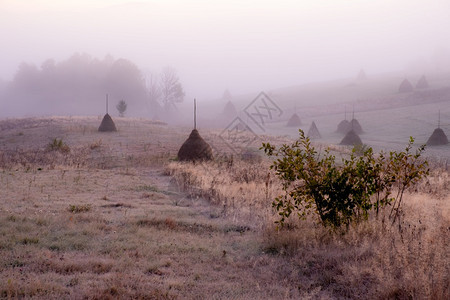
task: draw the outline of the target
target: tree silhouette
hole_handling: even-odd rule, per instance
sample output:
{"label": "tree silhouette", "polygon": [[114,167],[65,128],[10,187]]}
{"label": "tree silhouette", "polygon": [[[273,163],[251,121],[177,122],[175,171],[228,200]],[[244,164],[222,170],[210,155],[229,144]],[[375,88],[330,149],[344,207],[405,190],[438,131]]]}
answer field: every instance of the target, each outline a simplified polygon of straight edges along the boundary
{"label": "tree silhouette", "polygon": [[179,78],[176,72],[176,70],[171,67],[165,67],[162,72],[160,78],[160,87],[162,102],[166,110],[171,110],[172,108],[176,108],[175,103],[183,102],[185,94],[182,87],[181,83],[179,82]]}
{"label": "tree silhouette", "polygon": [[124,114],[127,108],[127,104],[124,100],[120,100],[118,104],[116,105],[117,111],[118,109],[119,115],[120,117],[124,117]]}
{"label": "tree silhouette", "polygon": [[81,114],[92,113],[92,109],[101,103],[102,95],[108,93],[119,99],[127,99],[128,107],[134,109],[134,113],[142,113],[147,101],[147,89],[144,78],[139,68],[129,60],[121,58],[115,59],[109,55],[102,59],[98,59],[87,54],[75,53],[67,59],[57,62],[53,59],[49,59],[43,62],[40,67],[27,63],[21,63],[12,81],[6,84],[0,97],[8,100],[8,111],[22,113],[44,113]]}

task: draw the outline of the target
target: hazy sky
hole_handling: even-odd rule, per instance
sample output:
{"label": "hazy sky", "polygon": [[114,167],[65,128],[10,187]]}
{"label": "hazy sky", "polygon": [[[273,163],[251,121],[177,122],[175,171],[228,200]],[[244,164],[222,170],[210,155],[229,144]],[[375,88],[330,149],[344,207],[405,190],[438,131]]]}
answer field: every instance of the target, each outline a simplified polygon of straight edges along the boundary
{"label": "hazy sky", "polygon": [[403,69],[408,62],[419,59],[429,59],[438,47],[450,47],[450,0],[299,0],[295,1],[233,0],[190,0],[140,1],[110,0],[32,0],[0,0],[0,78],[10,80],[20,62],[24,61],[40,65],[46,58],[53,58],[58,61],[66,59],[76,52],[85,52],[100,59],[109,54],[116,58],[128,58],[144,70],[157,72],[168,64],[177,69],[188,97],[216,98],[221,96],[226,87],[233,93],[250,92],[304,83],[318,80],[355,76],[360,68],[365,68],[367,74]]}

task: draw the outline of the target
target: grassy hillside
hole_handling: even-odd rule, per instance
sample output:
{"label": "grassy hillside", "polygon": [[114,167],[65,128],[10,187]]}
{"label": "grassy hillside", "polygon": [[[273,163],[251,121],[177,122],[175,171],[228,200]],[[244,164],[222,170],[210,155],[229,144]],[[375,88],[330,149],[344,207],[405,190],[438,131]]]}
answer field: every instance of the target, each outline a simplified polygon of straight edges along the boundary
{"label": "grassy hillside", "polygon": [[[398,85],[407,76],[393,73],[370,77],[366,80],[346,79],[327,82],[310,84],[268,91],[269,96],[281,109],[284,113],[279,117],[275,116],[272,120],[267,117],[263,132],[242,110],[251,103],[258,93],[253,95],[237,96],[233,99],[236,109],[241,110],[240,116],[256,134],[286,135],[292,138],[296,138],[300,128],[307,132],[312,122],[315,122],[322,136],[318,141],[327,144],[339,144],[343,137],[335,132],[340,121],[354,117],[358,120],[365,132],[361,135],[362,142],[379,150],[401,149],[411,136],[415,138],[418,145],[425,144],[433,131],[438,125],[438,115],[440,111],[440,126],[450,138],[450,74],[431,74],[426,76],[430,86],[426,89],[416,89],[410,93],[398,93]],[[438,147],[429,147],[427,153],[428,157],[437,157],[444,162],[450,158],[450,145]],[[213,125],[220,128],[224,128],[233,120],[217,118],[213,120],[208,119],[211,114],[202,113],[207,117],[200,123],[206,126]],[[288,120],[295,111],[303,122],[298,128],[285,126]],[[414,86],[423,74],[416,74],[407,77]],[[215,108],[219,114],[222,107],[216,104]]]}

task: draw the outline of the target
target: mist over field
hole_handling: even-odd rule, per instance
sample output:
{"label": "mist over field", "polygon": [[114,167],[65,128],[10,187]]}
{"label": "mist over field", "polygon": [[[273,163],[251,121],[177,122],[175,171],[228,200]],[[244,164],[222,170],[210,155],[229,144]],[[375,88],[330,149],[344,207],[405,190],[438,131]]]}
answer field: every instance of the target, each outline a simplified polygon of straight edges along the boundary
{"label": "mist over field", "polygon": [[152,0],[0,0],[0,299],[431,299],[450,300],[450,142],[450,0]]}
{"label": "mist over field", "polygon": [[[182,86],[184,103],[176,102],[182,112],[190,109],[192,99],[197,98],[207,108],[216,108],[212,101],[219,101],[228,89],[233,97],[242,95],[243,106],[260,91],[269,91],[316,82],[326,82],[338,79],[353,80],[362,68],[372,80],[380,74],[395,74],[391,84],[394,88],[403,77],[415,77],[425,74],[432,76],[450,71],[450,43],[447,38],[450,32],[450,3],[444,0],[422,1],[345,1],[339,0],[301,1],[175,1],[20,1],[1,0],[0,5],[0,35],[2,39],[0,54],[0,117],[59,114],[70,115],[103,113],[105,95],[109,94],[113,112],[116,103],[123,99],[128,102],[128,116],[160,117],[159,108],[147,95],[152,81],[158,80],[163,69],[169,66],[174,69]],[[316,104],[316,99],[300,91],[292,96],[303,103]],[[338,101],[354,101],[361,95],[348,93]],[[289,108],[289,100],[280,95],[280,105]],[[376,97],[380,91],[372,89],[371,96]],[[165,107],[163,101],[158,99],[159,106]]]}

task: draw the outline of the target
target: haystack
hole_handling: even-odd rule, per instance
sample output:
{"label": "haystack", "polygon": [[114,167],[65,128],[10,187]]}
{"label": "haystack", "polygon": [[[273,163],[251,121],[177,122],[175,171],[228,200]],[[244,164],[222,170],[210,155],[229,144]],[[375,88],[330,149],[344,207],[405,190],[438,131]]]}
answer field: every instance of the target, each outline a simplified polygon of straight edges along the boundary
{"label": "haystack", "polygon": [[428,81],[427,80],[424,74],[419,80],[416,85],[416,88],[419,89],[425,89],[429,87]]}
{"label": "haystack", "polygon": [[357,80],[362,81],[366,80],[367,78],[366,74],[364,70],[365,69],[361,69],[358,74],[357,76]]}
{"label": "haystack", "polygon": [[433,146],[444,145],[448,144],[448,139],[444,132],[441,128],[439,128],[439,127],[435,129],[432,134],[429,138],[426,144],[430,146]]}
{"label": "haystack", "polygon": [[110,115],[107,113],[106,113],[102,120],[102,121],[98,129],[99,132],[112,132],[117,131],[115,124],[112,119]]}
{"label": "haystack", "polygon": [[350,130],[352,130],[356,133],[358,134],[362,134],[363,132],[362,128],[358,120],[354,118],[349,122]]}
{"label": "haystack", "polygon": [[196,127],[196,99],[194,99],[194,128],[188,138],[182,145],[178,152],[178,159],[181,161],[204,161],[213,159],[213,154],[212,149],[208,143],[201,137]]}
{"label": "haystack", "polygon": [[231,101],[228,101],[225,106],[222,113],[223,116],[228,119],[231,119],[237,116],[238,114],[236,109],[234,105]]}
{"label": "haystack", "polygon": [[347,132],[351,130],[351,126],[349,121],[347,120],[343,120],[338,124],[336,132],[339,133],[344,134],[349,133]]}
{"label": "haystack", "polygon": [[320,139],[321,137],[320,133],[314,121],[313,121],[308,131],[307,136],[311,138],[312,139]]}
{"label": "haystack", "polygon": [[354,130],[350,130],[345,136],[340,143],[340,145],[351,145],[353,146],[362,144],[362,142],[359,136],[355,132]]}
{"label": "haystack", "polygon": [[406,93],[411,92],[413,91],[413,87],[409,81],[408,79],[404,79],[400,85],[399,88],[399,92],[402,93]]}
{"label": "haystack", "polygon": [[212,148],[210,146],[200,135],[197,129],[193,129],[189,137],[182,145],[178,152],[178,159],[181,161],[197,161],[212,160],[213,158]]}
{"label": "haystack", "polygon": [[222,99],[225,100],[231,100],[233,98],[229,90],[227,89],[226,89],[223,94]]}
{"label": "haystack", "polygon": [[298,127],[302,125],[302,123],[300,118],[295,112],[288,121],[286,125],[288,127]]}

